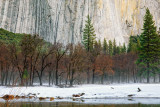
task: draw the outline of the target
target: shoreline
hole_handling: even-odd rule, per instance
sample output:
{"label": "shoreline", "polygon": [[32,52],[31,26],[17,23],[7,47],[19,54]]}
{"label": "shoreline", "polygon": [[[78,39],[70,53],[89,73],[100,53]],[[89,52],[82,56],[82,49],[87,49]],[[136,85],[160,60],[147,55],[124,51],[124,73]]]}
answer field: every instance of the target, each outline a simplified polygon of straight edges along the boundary
{"label": "shoreline", "polygon": [[[33,100],[25,99],[13,100],[9,100],[8,103],[71,103],[86,104],[95,104],[93,105],[106,104],[106,105],[113,104],[117,105],[126,104],[146,104],[155,105],[160,104],[160,98],[135,98],[131,99],[123,98],[113,98],[111,99],[79,99],[75,100],[71,99],[56,99],[52,101],[51,101],[48,99],[41,101],[40,101],[37,99],[31,99]],[[0,104],[2,103],[6,103],[6,101],[2,99],[0,99]]]}
{"label": "shoreline", "polygon": [[[116,99],[126,98],[130,99],[135,98],[156,98],[160,99],[160,84],[115,84],[111,85],[81,85],[73,87],[67,88],[59,88],[56,86],[49,87],[43,86],[25,87],[14,87],[0,86],[0,97],[2,97],[5,95],[12,95],[17,96],[15,95],[22,96],[27,96],[25,97],[34,96],[31,94],[35,94],[33,95],[38,98],[41,97],[52,97],[55,99],[96,99]],[[139,93],[138,91],[138,87],[141,91]]]}

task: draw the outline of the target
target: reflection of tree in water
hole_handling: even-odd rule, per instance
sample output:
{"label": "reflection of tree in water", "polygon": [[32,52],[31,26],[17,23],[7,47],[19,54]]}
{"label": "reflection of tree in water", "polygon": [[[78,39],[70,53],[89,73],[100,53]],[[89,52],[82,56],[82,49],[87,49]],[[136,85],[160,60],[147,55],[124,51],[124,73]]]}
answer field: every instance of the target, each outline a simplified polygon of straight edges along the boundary
{"label": "reflection of tree in water", "polygon": [[22,102],[15,102],[13,103],[7,102],[3,103],[0,103],[0,107],[160,107],[160,105],[156,104],[158,105],[151,105],[139,104],[141,103],[137,104],[90,104],[76,103],[72,102],[74,103],[64,102],[27,102],[29,103],[25,102],[26,103]]}
{"label": "reflection of tree in water", "polygon": [[58,107],[59,106],[57,101],[56,103],[56,107]]}

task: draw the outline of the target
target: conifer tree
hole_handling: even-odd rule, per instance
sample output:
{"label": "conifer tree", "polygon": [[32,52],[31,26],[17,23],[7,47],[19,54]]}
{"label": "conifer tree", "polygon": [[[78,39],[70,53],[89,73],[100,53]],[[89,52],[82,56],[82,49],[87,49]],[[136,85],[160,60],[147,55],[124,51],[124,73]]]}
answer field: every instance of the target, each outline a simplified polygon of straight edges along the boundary
{"label": "conifer tree", "polygon": [[111,40],[109,40],[109,55],[112,56],[113,54],[113,45]]}
{"label": "conifer tree", "polygon": [[94,48],[92,52],[93,57],[94,56],[98,56],[101,52],[101,44],[99,42],[95,41]]}
{"label": "conifer tree", "polygon": [[101,43],[96,41],[95,42],[94,47],[90,57],[90,60],[93,66],[92,67],[92,84],[94,84],[95,74],[96,66],[95,65],[97,57],[101,54]]}
{"label": "conifer tree", "polygon": [[94,28],[92,23],[91,22],[90,16],[88,14],[87,18],[86,23],[83,34],[83,41],[82,42],[88,52],[92,50],[93,50],[93,48],[96,36]]}
{"label": "conifer tree", "polygon": [[100,51],[102,51],[102,46],[100,38],[98,41],[98,46],[99,44]]}
{"label": "conifer tree", "polygon": [[[141,45],[138,52],[139,52],[137,63],[141,69],[141,70],[143,73],[147,73],[147,83],[151,82],[150,81],[150,75],[154,68],[157,67],[157,60],[158,60],[160,56],[159,55],[159,40],[156,28],[155,23],[153,20],[153,17],[150,12],[148,8],[146,9],[146,13],[144,17],[143,32],[140,37],[140,45]],[[145,71],[147,72],[144,72]]]}
{"label": "conifer tree", "polygon": [[101,48],[101,40],[99,38],[98,43],[98,44]]}
{"label": "conifer tree", "polygon": [[127,53],[131,52],[132,44],[133,46],[132,38],[130,36],[129,40],[128,49],[127,48]]}
{"label": "conifer tree", "polygon": [[116,53],[117,50],[116,41],[114,38],[113,45],[113,55],[116,55],[117,51]]}
{"label": "conifer tree", "polygon": [[103,54],[107,55],[108,53],[108,44],[105,38],[104,37],[103,46]]}
{"label": "conifer tree", "polygon": [[119,55],[121,53],[120,46],[117,46],[116,49],[116,53]]}
{"label": "conifer tree", "polygon": [[128,53],[130,52],[134,52],[138,49],[137,48],[134,42],[133,41],[132,35],[131,37],[130,35],[129,42],[127,51]]}
{"label": "conifer tree", "polygon": [[138,37],[137,42],[137,51],[136,51],[138,54],[138,49],[139,49],[141,45],[140,44],[140,39]]}
{"label": "conifer tree", "polygon": [[121,50],[121,53],[126,53],[127,51],[127,49],[125,44],[124,42]]}

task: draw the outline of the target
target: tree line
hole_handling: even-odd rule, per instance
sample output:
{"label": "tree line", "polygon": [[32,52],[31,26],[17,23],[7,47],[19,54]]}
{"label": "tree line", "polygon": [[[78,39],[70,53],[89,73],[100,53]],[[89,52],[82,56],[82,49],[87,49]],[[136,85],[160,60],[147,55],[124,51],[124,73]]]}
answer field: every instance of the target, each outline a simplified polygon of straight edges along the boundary
{"label": "tree line", "polygon": [[[95,32],[90,16],[87,16],[86,24],[84,30],[83,36],[82,43],[76,44],[69,44],[65,45],[61,43],[56,43],[52,44],[45,41],[37,35],[30,35],[22,34],[21,38],[18,37],[18,42],[14,39],[17,42],[8,42],[14,40],[9,38],[10,39],[2,37],[0,44],[0,77],[1,85],[25,85],[30,86],[37,85],[44,85],[48,84],[50,87],[51,85],[64,86],[62,85],[72,86],[75,84],[99,84],[122,83],[129,83],[146,82],[150,82],[150,77],[152,76],[154,82],[160,82],[160,75],[159,70],[160,62],[160,37],[157,32],[156,28],[154,24],[153,18],[148,8],[144,19],[143,33],[138,36],[131,36],[129,40],[129,44],[127,45],[124,43],[122,46],[117,44],[115,38],[113,41],[104,39],[103,41],[97,40]],[[159,81],[157,81],[158,75],[159,77]],[[0,33],[2,36],[2,31]]]}

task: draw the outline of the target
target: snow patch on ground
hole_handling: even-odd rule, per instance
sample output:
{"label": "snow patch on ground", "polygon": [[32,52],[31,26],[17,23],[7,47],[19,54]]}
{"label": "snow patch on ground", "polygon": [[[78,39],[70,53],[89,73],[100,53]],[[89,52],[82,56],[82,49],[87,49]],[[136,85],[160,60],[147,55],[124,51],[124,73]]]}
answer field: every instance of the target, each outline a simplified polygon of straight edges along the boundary
{"label": "snow patch on ground", "polygon": [[[17,95],[21,96],[24,95],[28,95],[29,93],[36,94],[37,94],[37,97],[52,97],[56,98],[59,96],[67,99],[68,98],[72,98],[73,93],[74,94],[85,93],[85,95],[81,96],[81,98],[86,99],[91,99],[110,98],[130,98],[128,95],[131,95],[131,98],[156,98],[160,98],[160,84],[121,84],[119,85],[116,84],[112,85],[85,85],[77,86],[70,88],[59,88],[55,86],[49,87],[44,86],[26,87],[0,87],[0,97],[1,97],[7,94],[12,95]],[[138,89],[139,88],[143,91],[139,92],[138,93]]]}

